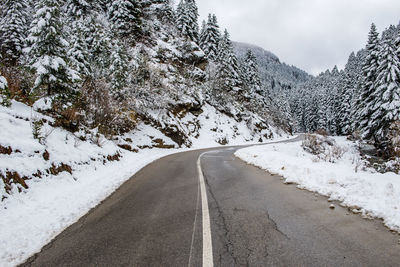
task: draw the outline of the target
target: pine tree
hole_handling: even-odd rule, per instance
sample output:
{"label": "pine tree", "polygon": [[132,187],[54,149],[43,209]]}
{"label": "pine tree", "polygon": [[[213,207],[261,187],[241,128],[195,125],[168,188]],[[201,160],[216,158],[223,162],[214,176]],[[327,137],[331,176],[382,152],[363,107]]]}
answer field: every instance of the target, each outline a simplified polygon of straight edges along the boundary
{"label": "pine tree", "polygon": [[341,86],[339,94],[339,102],[340,104],[338,112],[339,126],[339,134],[344,134],[346,135],[350,133],[351,125],[351,118],[350,116],[352,104],[352,97],[354,93],[356,86],[357,82],[356,73],[356,63],[357,59],[353,51],[350,55],[343,74],[342,79]]}
{"label": "pine tree", "polygon": [[79,20],[74,23],[75,26],[72,33],[70,42],[71,46],[68,52],[68,56],[70,61],[71,66],[83,77],[91,76],[92,72],[91,70],[91,66],[89,62],[88,44],[84,34],[84,29],[83,21]]}
{"label": "pine tree", "polygon": [[336,65],[335,65],[332,71],[330,76],[328,78],[328,87],[326,88],[328,101],[327,120],[328,118],[328,130],[331,134],[336,135],[338,134],[338,127],[340,124],[340,120],[338,116],[339,110],[340,110],[339,91],[341,75],[343,75],[339,71]]}
{"label": "pine tree", "polygon": [[181,0],[178,5],[177,10],[177,27],[181,34],[186,38],[198,44],[199,40],[199,32],[198,19],[199,15],[197,6],[194,0]]}
{"label": "pine tree", "polygon": [[375,24],[372,24],[366,48],[367,57],[363,67],[363,74],[364,78],[358,108],[359,112],[357,115],[359,123],[360,122],[359,126],[362,132],[367,133],[369,132],[369,120],[373,112],[375,85],[376,80],[377,76],[378,63],[379,45],[379,34],[377,31]]}
{"label": "pine tree", "polygon": [[79,79],[77,73],[69,67],[66,55],[68,43],[65,40],[62,26],[60,18],[60,8],[58,0],[39,0],[38,7],[33,21],[29,33],[28,41],[29,45],[26,50],[29,59],[28,66],[36,72],[36,78],[34,88],[35,90],[42,86],[47,88],[48,96],[54,92],[67,92],[68,84]]}
{"label": "pine tree", "polygon": [[329,131],[329,122],[330,116],[329,107],[332,103],[329,94],[329,89],[332,89],[329,83],[329,79],[332,73],[328,70],[320,74],[317,78],[315,91],[316,91],[317,98],[313,101],[315,102],[317,107],[317,111],[315,117],[315,121],[314,125],[316,126],[315,130],[319,129],[323,129]]}
{"label": "pine tree", "polygon": [[395,39],[395,43],[394,44],[397,49],[396,52],[398,57],[400,58],[400,25],[399,23],[398,30],[398,34]]}
{"label": "pine tree", "polygon": [[126,86],[129,72],[129,56],[125,48],[122,44],[117,41],[113,41],[113,48],[111,54],[111,64],[110,68],[111,80],[112,92],[114,96],[119,99],[122,99],[123,97],[120,91]]}
{"label": "pine tree", "polygon": [[374,101],[372,107],[373,112],[367,128],[364,134],[366,137],[373,136],[378,143],[384,141],[387,130],[392,122],[400,120],[400,59],[397,54],[392,38],[386,38],[384,41],[378,56],[379,59],[377,73],[377,78],[375,84],[376,91],[373,94]]}
{"label": "pine tree", "polygon": [[96,9],[101,11],[107,14],[109,8],[111,3],[114,0],[97,0],[95,1],[91,0],[91,5],[96,5]]}
{"label": "pine tree", "polygon": [[1,18],[0,25],[0,50],[4,60],[12,64],[16,63],[22,53],[26,38],[26,33],[28,28],[27,21],[28,16],[27,9],[27,5],[26,0],[5,0],[2,12],[4,16]]}
{"label": "pine tree", "polygon": [[394,25],[390,25],[389,27],[382,32],[382,38],[380,39],[384,40],[389,39],[395,40],[396,36],[397,38],[398,31],[397,33],[397,29]]}
{"label": "pine tree", "polygon": [[104,77],[108,75],[108,71],[110,64],[111,51],[113,50],[112,43],[112,34],[107,27],[102,24],[101,21],[97,20],[94,16],[90,16],[89,19],[85,20],[82,29],[84,31],[85,41],[87,45],[88,49],[88,60],[91,70],[91,74],[95,79],[99,79]]}
{"label": "pine tree", "polygon": [[257,60],[256,56],[253,54],[251,50],[248,50],[245,56],[243,64],[243,81],[249,90],[250,95],[254,92],[259,92],[261,88],[261,80],[260,80],[258,67]]}
{"label": "pine tree", "polygon": [[219,51],[217,59],[218,64],[217,69],[217,78],[220,87],[224,89],[229,90],[235,89],[242,84],[239,64],[236,56],[233,50],[233,46],[228,32],[226,29],[223,36],[221,39],[219,46]]}
{"label": "pine tree", "polygon": [[159,20],[165,23],[174,24],[176,20],[176,18],[174,10],[172,6],[171,0],[159,0],[156,2],[160,5],[159,6],[156,11]]}
{"label": "pine tree", "polygon": [[195,0],[186,0],[186,10],[187,10],[190,23],[190,39],[195,42],[198,43],[199,41],[199,33],[198,16],[199,18],[198,8],[196,3]]}
{"label": "pine tree", "polygon": [[217,60],[218,50],[218,45],[220,41],[221,37],[221,36],[218,25],[216,16],[214,15],[209,14],[207,23],[204,23],[200,37],[200,46],[205,53],[208,58],[209,59],[213,61]]}
{"label": "pine tree", "polygon": [[88,31],[93,27],[92,22],[92,16],[90,12],[94,7],[86,0],[67,0],[66,7],[66,12],[68,16],[67,20],[69,25],[72,27],[69,30],[69,42],[70,46],[68,50],[68,55],[70,63],[73,68],[78,71],[81,77],[85,77],[92,76],[91,65],[89,61],[89,41],[93,34]]}
{"label": "pine tree", "polygon": [[361,102],[361,93],[363,81],[364,80],[362,68],[366,60],[366,53],[367,53],[365,49],[361,49],[356,55],[355,70],[354,69],[355,76],[354,78],[356,83],[355,84],[351,101],[350,118],[351,118],[350,123],[349,133],[352,132],[356,132],[359,127],[360,112],[358,108],[362,106],[360,100]]}
{"label": "pine tree", "polygon": [[205,20],[203,20],[202,23],[202,25],[200,29],[199,41],[200,47],[202,47],[204,43],[204,39],[206,38],[204,38],[206,30],[207,24]]}
{"label": "pine tree", "polygon": [[92,75],[92,67],[90,62],[89,41],[94,35],[90,30],[93,27],[92,22],[92,16],[91,11],[94,7],[86,0],[68,0],[66,7],[66,11],[68,15],[68,20],[71,27],[69,31],[69,40],[70,46],[68,52],[70,63],[73,68],[78,71],[82,78],[86,78]]}
{"label": "pine tree", "polygon": [[177,7],[177,12],[176,10],[177,15],[176,22],[178,30],[183,34],[187,32],[188,22],[189,19],[188,18],[186,10],[186,6],[184,0],[180,0]]}
{"label": "pine tree", "polygon": [[139,36],[142,30],[141,28],[142,24],[142,8],[140,2],[137,0],[113,0],[108,10],[108,16],[114,30],[118,33],[120,37],[127,38],[132,42],[134,41],[135,37]]}
{"label": "pine tree", "polygon": [[69,18],[72,19],[80,19],[86,16],[91,8],[90,4],[85,0],[67,0],[66,8],[66,12]]}

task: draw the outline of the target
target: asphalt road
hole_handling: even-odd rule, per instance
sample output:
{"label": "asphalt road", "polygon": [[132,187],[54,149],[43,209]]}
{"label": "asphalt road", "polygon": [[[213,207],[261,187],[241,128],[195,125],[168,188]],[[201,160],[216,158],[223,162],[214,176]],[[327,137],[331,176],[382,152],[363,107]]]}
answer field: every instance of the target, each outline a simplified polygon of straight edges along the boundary
{"label": "asphalt road", "polygon": [[[335,209],[330,209],[326,198],[298,189],[293,185],[284,185],[278,176],[273,176],[260,169],[248,165],[233,156],[237,148],[220,148],[175,154],[161,159],[149,165],[136,174],[111,196],[76,223],[67,229],[22,266],[202,266],[208,248],[214,266],[400,266],[400,252],[399,235],[392,233],[378,220],[366,220],[337,205]],[[208,209],[212,248],[203,247],[204,231],[204,213]],[[199,157],[203,152],[200,162],[209,207],[202,207],[202,193],[197,163]]]}

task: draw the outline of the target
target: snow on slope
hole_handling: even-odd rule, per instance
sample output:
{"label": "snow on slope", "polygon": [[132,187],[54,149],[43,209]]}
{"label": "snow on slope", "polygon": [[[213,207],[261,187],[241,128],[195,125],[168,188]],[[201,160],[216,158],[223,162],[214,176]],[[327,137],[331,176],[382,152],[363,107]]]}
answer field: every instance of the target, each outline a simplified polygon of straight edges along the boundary
{"label": "snow on slope", "polygon": [[262,48],[255,45],[244,43],[234,42],[234,49],[236,54],[239,58],[243,58],[248,50],[251,50],[257,58],[261,78],[267,86],[271,86],[272,81],[275,85],[273,86],[278,86],[278,85],[294,87],[298,84],[304,83],[312,78],[312,77],[304,71],[296,67],[288,65],[280,61],[278,57],[272,53]]}
{"label": "snow on slope", "polygon": [[365,171],[355,171],[360,161],[360,157],[354,143],[348,141],[343,137],[334,138],[338,145],[346,150],[344,156],[335,163],[317,161],[313,155],[304,151],[301,146],[301,142],[268,145],[251,147],[239,150],[234,154],[239,158],[251,164],[261,168],[269,172],[283,176],[285,179],[285,183],[297,183],[299,188],[309,190],[327,196],[332,200],[340,201],[342,205],[349,207],[356,213],[361,213],[366,216],[370,216],[383,219],[385,225],[393,230],[400,231],[400,176],[393,173],[380,174],[371,170]]}
{"label": "snow on slope", "polygon": [[[10,192],[6,194],[4,181],[0,178],[0,194],[5,198],[0,203],[0,266],[13,266],[19,264],[36,252],[64,229],[77,220],[109,195],[141,168],[160,157],[176,152],[176,150],[163,150],[159,149],[145,150],[135,153],[121,149],[114,143],[105,139],[97,140],[101,147],[89,140],[83,141],[73,134],[59,128],[53,128],[46,122],[42,129],[48,136],[43,144],[33,138],[31,125],[33,117],[52,121],[52,118],[44,116],[23,104],[14,101],[11,109],[0,106],[0,145],[4,148],[11,147],[12,153],[0,154],[0,174],[6,177],[8,172],[17,172],[21,177],[25,176],[31,178],[24,181],[28,189],[21,185],[12,183]],[[66,169],[55,176],[47,171],[53,166],[58,166],[62,163],[71,167],[71,173]],[[157,130],[144,128],[141,136],[152,135],[157,136]],[[110,162],[107,157],[119,154],[122,159]],[[150,140],[137,140],[144,144],[151,145]],[[43,156],[46,150],[49,154],[49,159],[45,160]],[[41,171],[41,177],[35,177],[31,175]]]}
{"label": "snow on slope", "polygon": [[197,138],[191,138],[191,141],[194,147],[205,147],[218,146],[222,144],[236,145],[251,144],[268,141],[267,135],[269,139],[273,138],[277,138],[281,136],[285,136],[284,132],[271,126],[269,129],[265,129],[257,132],[254,125],[261,121],[256,118],[252,121],[251,125],[244,122],[245,121],[238,122],[234,119],[218,112],[215,108],[207,104],[203,106],[203,112],[197,118],[192,114],[189,113],[180,121],[184,124],[189,122],[198,121]]}
{"label": "snow on slope", "polygon": [[[0,266],[14,266],[21,263],[36,252],[67,227],[76,221],[108,196],[140,169],[158,158],[188,149],[156,149],[157,146],[177,148],[177,144],[167,137],[159,130],[143,123],[132,132],[119,137],[112,141],[105,139],[94,131],[87,133],[80,132],[74,134],[51,126],[52,119],[19,102],[12,101],[12,108],[0,107],[0,146],[4,148],[3,153],[0,149],[0,175],[7,178],[7,173],[18,173],[23,180],[27,188],[21,184],[11,183],[8,193],[0,176],[0,195],[4,197],[0,204]],[[203,113],[196,117],[189,112],[179,123],[185,126],[188,132],[193,131],[194,135],[190,135],[192,149],[219,146],[222,138],[226,139],[229,144],[257,143],[262,135],[268,134],[274,137],[279,137],[277,129],[268,129],[256,134],[243,122],[239,122],[216,111],[213,107],[207,105],[203,107]],[[41,142],[33,138],[31,123],[41,120],[45,121],[41,131],[43,138]],[[41,99],[33,107],[46,109],[47,104]],[[60,164],[71,167],[60,169],[55,176],[50,170],[60,166]],[[117,145],[129,145],[132,151],[123,149]],[[40,171],[40,177],[32,176]],[[47,151],[48,159],[44,156]]]}

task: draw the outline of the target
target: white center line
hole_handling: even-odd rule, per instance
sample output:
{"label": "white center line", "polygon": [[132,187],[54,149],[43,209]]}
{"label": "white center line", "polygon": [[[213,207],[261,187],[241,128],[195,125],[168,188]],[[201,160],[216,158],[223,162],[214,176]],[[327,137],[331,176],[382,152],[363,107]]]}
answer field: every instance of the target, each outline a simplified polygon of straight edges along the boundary
{"label": "white center line", "polygon": [[206,152],[199,156],[197,162],[197,166],[199,178],[200,187],[202,204],[202,220],[203,242],[203,254],[202,267],[213,267],[213,256],[212,243],[210,223],[210,217],[209,212],[207,195],[204,177],[201,167],[201,158]]}

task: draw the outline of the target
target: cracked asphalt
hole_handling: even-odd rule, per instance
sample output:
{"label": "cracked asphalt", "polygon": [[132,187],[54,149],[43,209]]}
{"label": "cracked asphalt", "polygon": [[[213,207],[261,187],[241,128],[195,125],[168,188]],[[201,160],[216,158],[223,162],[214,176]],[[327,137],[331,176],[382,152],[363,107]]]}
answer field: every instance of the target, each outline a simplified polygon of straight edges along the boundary
{"label": "cracked asphalt", "polygon": [[201,164],[206,184],[209,206],[214,262],[214,266],[399,266],[400,258],[399,235],[392,233],[378,220],[366,220],[335,203],[336,208],[332,210],[326,198],[307,191],[297,189],[295,185],[284,185],[279,177],[244,163],[233,155],[237,148],[219,148],[174,154],[159,160],[142,169],[106,200],[76,223],[67,229],[22,266],[202,266],[202,225],[198,194],[199,190],[196,162],[201,152],[210,151],[202,157]]}

